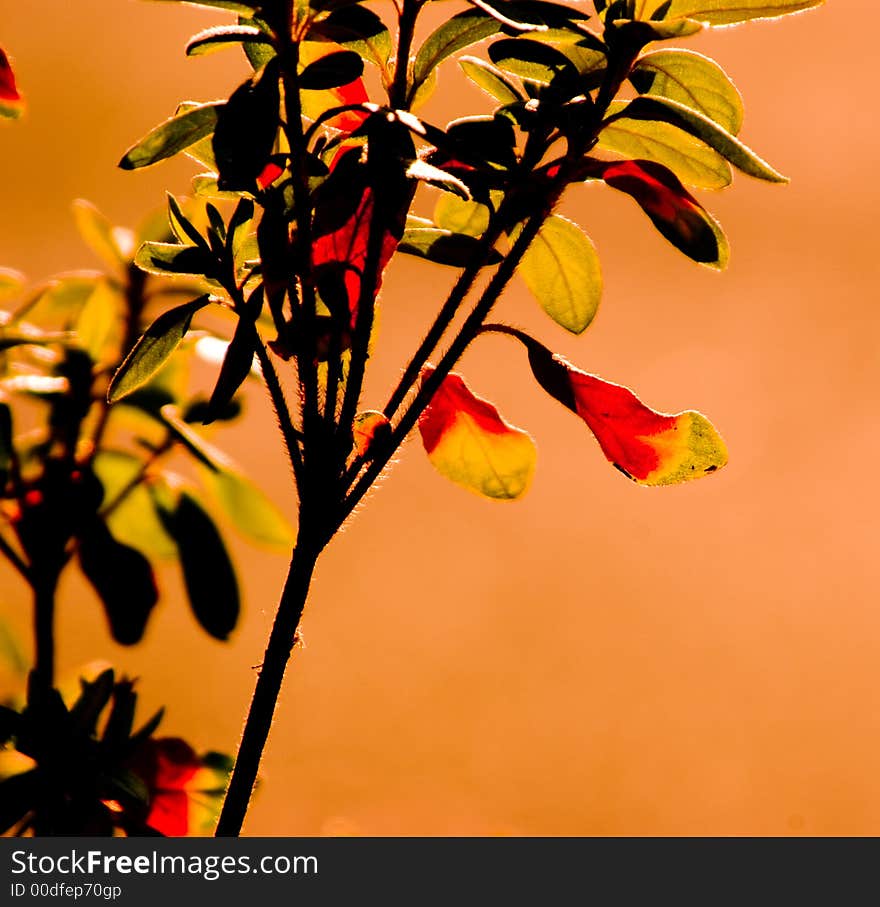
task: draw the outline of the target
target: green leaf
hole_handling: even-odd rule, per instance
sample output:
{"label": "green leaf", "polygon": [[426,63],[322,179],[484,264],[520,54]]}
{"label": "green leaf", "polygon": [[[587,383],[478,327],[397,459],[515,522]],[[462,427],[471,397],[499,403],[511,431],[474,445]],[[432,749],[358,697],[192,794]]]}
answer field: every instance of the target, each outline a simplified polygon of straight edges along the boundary
{"label": "green leaf", "polygon": [[136,343],[112,379],[108,392],[108,399],[112,404],[147,382],[161,367],[178,346],[188,330],[195,313],[208,304],[210,298],[206,295],[167,311],[159,316]]}
{"label": "green leaf", "polygon": [[222,538],[211,517],[192,495],[184,491],[180,495],[174,510],[167,509],[162,501],[157,500],[157,507],[164,526],[177,543],[184,580],[193,613],[201,627],[214,638],[225,641],[236,625],[240,609],[240,595],[235,571]]}
{"label": "green leaf", "polygon": [[[475,237],[464,233],[457,233],[435,227],[409,228],[405,231],[398,247],[399,252],[424,258],[438,264],[461,268],[467,266],[481,245],[480,241]],[[488,260],[488,264],[497,264],[501,259],[500,253],[493,249]]]}
{"label": "green leaf", "polygon": [[477,237],[482,236],[488,227],[490,218],[490,210],[486,205],[473,201],[466,201],[459,198],[444,194],[438,198],[434,211],[434,221],[438,227],[454,233],[461,233]]}
{"label": "green leaf", "polygon": [[211,133],[216,127],[219,111],[226,105],[214,103],[210,103],[186,108],[182,113],[178,113],[155,128],[126,152],[119,164],[120,168],[129,170],[145,167],[171,157],[188,148]]}
{"label": "green leaf", "polygon": [[191,56],[204,55],[223,48],[243,43],[273,45],[273,41],[270,35],[253,26],[232,25],[230,26],[218,26],[207,29],[193,36],[188,43],[186,49],[186,55]]}
{"label": "green leaf", "polygon": [[473,56],[460,57],[459,63],[465,75],[481,89],[502,104],[514,103],[523,99],[520,93],[498,68]]}
{"label": "green leaf", "polygon": [[220,472],[202,471],[202,477],[237,530],[254,542],[289,552],[295,540],[295,534],[289,523],[269,497],[247,478],[233,469]]}
{"label": "green leaf", "polygon": [[148,273],[165,276],[172,275],[183,275],[203,277],[212,277],[216,269],[215,259],[206,249],[193,246],[168,243],[144,242],[137,251],[134,261],[137,266]]}
{"label": "green leaf", "polygon": [[[546,220],[516,269],[547,314],[568,331],[578,335],[585,330],[594,318],[601,298],[602,280],[599,258],[593,243],[576,224],[558,215],[553,215]],[[521,228],[511,232],[511,240],[515,242]]]}
{"label": "green leaf", "polygon": [[676,101],[657,97],[641,96],[630,102],[623,110],[621,116],[630,119],[666,122],[703,141],[744,173],[766,181],[784,183],[787,179],[736,138],[704,115]]}
{"label": "green leaf", "polygon": [[[616,119],[604,126],[599,136],[597,147],[620,154],[629,159],[650,160],[668,167],[686,183],[700,188],[719,189],[729,185],[732,178],[730,166],[724,158],[699,140],[666,122],[637,120],[623,118]],[[611,108],[612,113],[619,112],[625,106],[625,102],[615,102]]]}
{"label": "green leaf", "polygon": [[668,13],[669,17],[685,16],[707,22],[713,25],[730,25],[754,19],[775,18],[817,7],[822,4],[823,0],[775,0],[771,3],[764,0],[672,0]]}
{"label": "green leaf", "polygon": [[[113,536],[120,542],[143,552],[151,557],[166,559],[176,557],[176,548],[157,517],[152,499],[146,485],[142,483],[127,493],[125,497],[106,517],[106,522]],[[104,489],[104,506],[113,505],[122,491],[141,475],[143,468],[143,459],[126,452],[106,449],[98,453],[94,461],[94,471]]]}
{"label": "green leaf", "polygon": [[123,301],[118,291],[107,281],[100,281],[97,285],[81,310],[74,329],[77,341],[95,364],[103,361],[110,341],[118,334],[121,321]]}
{"label": "green leaf", "polygon": [[97,593],[105,607],[113,638],[122,645],[133,645],[141,640],[150,613],[159,599],[152,570],[146,558],[137,550],[114,539],[105,523],[98,518],[80,536],[77,551],[81,569]]}
{"label": "green leaf", "polygon": [[300,74],[299,78],[300,88],[307,90],[325,90],[339,87],[353,82],[362,75],[364,66],[363,61],[359,54],[348,50],[342,50],[329,53],[306,66]]}
{"label": "green leaf", "polygon": [[109,220],[89,201],[77,198],[72,205],[76,225],[84,241],[104,262],[113,267],[125,267],[130,263],[134,247],[134,238],[130,231],[113,227]]}
{"label": "green leaf", "polygon": [[182,211],[181,206],[170,192],[166,193],[168,205],[168,214],[169,224],[174,235],[179,243],[187,245],[191,244],[209,252],[209,246],[203,236]]}
{"label": "green leaf", "polygon": [[646,54],[640,58],[630,79],[640,93],[660,96],[683,104],[711,119],[734,136],[739,133],[743,121],[743,104],[740,94],[733,83],[717,63],[701,54],[685,50],[663,50]]}
{"label": "green leaf", "polygon": [[480,10],[470,9],[454,16],[429,35],[418,51],[413,66],[413,84],[410,96],[411,101],[419,88],[430,76],[433,71],[448,57],[501,31],[501,23]]}
{"label": "green leaf", "polygon": [[573,61],[560,49],[531,38],[527,39],[503,39],[492,44],[488,49],[489,57],[499,68],[524,80],[539,85],[549,85],[559,74],[571,80],[573,84],[579,73]]}

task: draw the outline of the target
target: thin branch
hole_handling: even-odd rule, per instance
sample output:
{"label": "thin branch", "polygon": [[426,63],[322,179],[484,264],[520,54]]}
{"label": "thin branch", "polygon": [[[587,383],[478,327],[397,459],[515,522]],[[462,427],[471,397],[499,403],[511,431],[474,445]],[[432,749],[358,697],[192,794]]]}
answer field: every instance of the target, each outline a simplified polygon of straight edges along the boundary
{"label": "thin branch", "polygon": [[27,563],[9,542],[0,533],[0,551],[25,580],[29,583],[31,582],[31,576],[30,569]]}

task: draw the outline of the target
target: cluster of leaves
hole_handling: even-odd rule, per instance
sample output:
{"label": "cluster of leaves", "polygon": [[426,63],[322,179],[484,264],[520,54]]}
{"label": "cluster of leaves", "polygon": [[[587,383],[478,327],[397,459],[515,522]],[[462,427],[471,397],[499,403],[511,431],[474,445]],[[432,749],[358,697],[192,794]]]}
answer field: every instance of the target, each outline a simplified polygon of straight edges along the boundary
{"label": "cluster of leaves", "polygon": [[[494,301],[516,271],[554,322],[575,335],[593,321],[602,293],[597,249],[580,226],[552,212],[567,185],[597,181],[633,198],[664,238],[697,263],[723,269],[729,254],[722,228],[686,187],[720,189],[731,182],[731,167],[768,182],[786,179],[738,139],[743,113],[740,95],[718,63],[698,53],[664,46],[706,28],[800,11],[821,1],[597,0],[591,13],[580,4],[529,0],[496,3],[474,0],[411,48],[416,17],[429,0],[406,0],[398,8],[398,48],[383,18],[356,0],[198,0],[198,5],[238,12],[238,23],[205,30],[188,42],[187,54],[198,55],[240,44],[254,71],[225,103],[186,104],[128,151],[120,165],[143,168],[185,150],[210,169],[193,180],[196,193],[239,200],[228,223],[215,212],[206,238],[184,227],[176,247],[143,247],[135,260],[152,271],[197,273],[220,282],[240,321],[211,399],[218,406],[230,400],[255,353],[270,367],[260,330],[275,332],[267,346],[296,366],[302,407],[294,419],[279,413],[302,497],[313,493],[341,501],[324,530],[331,534],[417,420],[430,461],[447,477],[493,499],[515,499],[527,489],[535,460],[534,443],[450,371],[466,345],[492,329],[523,342],[538,385],[586,421],[609,461],[641,484],[668,484],[711,473],[727,462],[725,444],[705,417],[692,411],[668,415],[651,410],[626,389],[578,370],[520,331],[484,323]],[[372,347],[383,270],[397,251],[462,270],[458,283],[384,409],[357,412],[364,372]],[[494,104],[491,112],[460,117],[442,127],[414,114],[435,88],[439,69],[451,57]],[[137,348],[110,392],[120,399],[137,380],[161,366],[185,327],[184,309],[150,329],[166,341]],[[498,269],[437,367],[429,362],[481,270]],[[257,232],[259,260],[252,268],[237,252],[239,230],[254,215],[255,203],[262,211]],[[413,215],[419,184],[440,190],[431,219]],[[374,66],[388,100],[369,102],[362,70]],[[486,58],[461,53],[486,41]]]}
{"label": "cluster of leaves", "polygon": [[[214,518],[199,502],[205,495],[166,465],[171,452],[179,449],[190,456],[219,505],[237,527],[258,541],[286,548],[293,533],[272,503],[236,468],[232,461],[191,427],[209,407],[208,401],[188,391],[188,358],[200,354],[212,356],[226,344],[211,331],[192,331],[184,355],[126,399],[126,405],[110,410],[105,398],[108,380],[119,365],[122,352],[141,334],[146,305],[206,289],[194,282],[152,280],[131,261],[137,242],[168,238],[169,230],[162,217],[151,218],[138,237],[110,225],[93,206],[81,201],[74,208],[82,236],[107,262],[109,272],[69,272],[27,293],[15,273],[3,272],[3,292],[22,298],[0,323],[0,505],[4,519],[3,549],[32,585],[53,588],[64,566],[74,558],[104,605],[114,640],[126,645],[140,641],[158,596],[151,559],[178,557],[195,618],[211,636],[226,640],[239,618],[239,594],[235,571]],[[215,414],[224,421],[235,417],[241,408],[228,404]],[[172,199],[171,212],[181,210]]]}
{"label": "cluster of leaves", "polygon": [[197,754],[184,740],[154,736],[163,716],[161,710],[137,730],[134,725],[137,696],[132,680],[118,679],[109,668],[89,680],[81,680],[79,690],[66,698],[56,689],[46,689],[32,677],[25,706],[21,711],[0,705],[0,830],[19,835],[180,835],[205,833],[212,827],[231,767],[231,759],[218,753]]}

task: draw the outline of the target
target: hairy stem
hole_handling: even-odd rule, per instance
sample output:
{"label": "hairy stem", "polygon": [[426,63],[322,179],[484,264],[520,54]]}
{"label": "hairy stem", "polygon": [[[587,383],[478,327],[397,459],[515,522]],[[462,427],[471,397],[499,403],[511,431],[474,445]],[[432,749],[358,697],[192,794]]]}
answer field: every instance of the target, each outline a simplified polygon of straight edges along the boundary
{"label": "hairy stem", "polygon": [[240,834],[257,776],[262,755],[271,726],[286,667],[295,641],[296,633],[307,598],[314,568],[322,546],[308,542],[301,532],[292,559],[248,714],[234,768],[215,834],[219,837],[235,837]]}

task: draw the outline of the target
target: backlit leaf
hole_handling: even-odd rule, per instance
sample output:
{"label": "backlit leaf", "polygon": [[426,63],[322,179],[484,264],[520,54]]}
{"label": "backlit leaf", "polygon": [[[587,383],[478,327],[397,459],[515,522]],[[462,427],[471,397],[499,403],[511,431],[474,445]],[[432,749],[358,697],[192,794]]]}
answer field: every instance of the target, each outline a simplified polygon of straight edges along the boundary
{"label": "backlit leaf", "polygon": [[685,50],[663,50],[646,54],[640,58],[630,79],[640,92],[663,97],[679,102],[701,113],[718,124],[734,136],[739,132],[743,122],[743,103],[738,90],[717,63],[700,54]]}
{"label": "backlit leaf", "polygon": [[[601,298],[602,280],[599,258],[592,241],[576,224],[558,215],[552,215],[542,225],[539,232],[521,259],[516,269],[547,314],[568,331],[579,335],[594,319]],[[515,241],[519,233],[519,228],[511,233],[511,240]]]}
{"label": "backlit leaf", "polygon": [[499,32],[502,26],[498,21],[480,10],[472,9],[455,15],[440,26],[427,38],[418,51],[413,66],[413,93],[426,81],[439,64],[452,55]]}
{"label": "backlit leaf", "polygon": [[252,15],[256,9],[264,5],[263,0],[253,0],[253,2],[248,2],[248,0],[158,0],[158,2],[177,2],[200,7],[221,9],[245,15]]}
{"label": "backlit leaf", "polygon": [[728,458],[724,441],[706,417],[696,411],[668,414],[651,410],[628,389],[581,371],[531,338],[518,332],[507,331],[515,334],[527,347],[530,365],[539,384],[552,396],[583,419],[596,438],[607,459],[628,477],[640,484],[653,486],[675,484],[706,475],[725,465]]}
{"label": "backlit leaf", "polygon": [[142,270],[152,274],[163,275],[211,276],[216,268],[216,263],[212,255],[203,248],[175,243],[144,242],[139,248],[134,259],[136,265]]}
{"label": "backlit leaf", "polygon": [[[730,166],[722,156],[698,139],[665,122],[622,118],[614,120],[604,127],[600,133],[597,147],[623,155],[631,159],[650,160],[668,167],[685,183],[699,188],[718,189],[728,186],[732,178]],[[616,101],[611,110],[615,112],[622,110],[624,104]]]}
{"label": "backlit leaf", "polygon": [[159,511],[164,527],[176,542],[189,601],[195,617],[202,628],[213,637],[225,641],[237,623],[240,607],[240,598],[236,575],[222,538],[212,519],[193,496],[184,491],[180,495],[172,511],[158,503]]}
{"label": "backlit leaf", "polygon": [[[459,374],[450,373],[444,380],[431,402],[419,418],[419,429],[425,449],[432,464],[442,475],[476,493],[497,500],[513,500],[522,496],[529,487],[534,472],[537,455],[535,445],[528,433],[506,422],[491,403],[475,395]],[[423,382],[434,369],[427,365],[422,374]]]}
{"label": "backlit leaf", "polygon": [[290,551],[295,539],[295,533],[289,522],[269,497],[247,478],[234,470],[225,470],[221,472],[202,472],[203,479],[237,530],[253,541],[271,548]]}
{"label": "backlit leaf", "polygon": [[328,54],[316,60],[305,67],[299,77],[299,82],[302,89],[309,90],[324,90],[336,88],[354,81],[363,74],[363,61],[359,54],[348,50],[339,50]]}
{"label": "backlit leaf", "polygon": [[186,105],[185,109],[156,127],[126,152],[119,164],[122,169],[135,169],[148,166],[171,157],[193,145],[213,132],[217,123],[218,111],[225,105],[208,103],[193,107]]}
{"label": "backlit leaf", "polygon": [[788,14],[800,12],[821,5],[823,0],[762,0],[672,0],[668,13],[668,17],[685,16],[708,22],[713,25],[728,25],[755,19],[780,17]]}
{"label": "backlit leaf", "polygon": [[25,278],[22,273],[12,269],[0,267],[0,299],[2,299],[13,296],[20,292],[25,287]]}
{"label": "backlit leaf", "polygon": [[728,245],[720,226],[686,190],[672,172],[658,164],[647,161],[626,161],[607,165],[603,176],[607,184],[633,197],[646,213],[663,236],[693,260],[720,269],[726,266],[729,255]]}
{"label": "backlit leaf", "polygon": [[134,250],[134,238],[130,231],[114,228],[110,222],[92,203],[82,199],[76,199],[73,204],[74,219],[81,236],[89,246],[104,262],[113,267],[126,267],[130,261]]}
{"label": "backlit leaf", "polygon": [[119,336],[123,301],[118,291],[107,281],[100,281],[91,294],[80,312],[74,329],[77,341],[95,363],[102,362],[108,354],[109,341]]}
{"label": "backlit leaf", "polygon": [[391,427],[389,420],[383,413],[371,410],[357,414],[353,426],[353,437],[355,453],[360,457],[366,459],[372,457],[384,441],[390,439]]}
{"label": "backlit leaf", "polygon": [[115,402],[147,382],[161,367],[178,346],[188,330],[195,313],[209,303],[208,296],[204,296],[167,311],[158,317],[137,342],[112,379],[108,393],[109,402]]}
{"label": "backlit leaf", "polygon": [[703,141],[744,173],[771,182],[788,182],[787,178],[778,172],[735,137],[704,115],[676,101],[658,97],[641,96],[628,103],[621,115],[629,119],[666,122]]}
{"label": "backlit leaf", "polygon": [[498,101],[503,104],[513,103],[522,99],[520,93],[515,87],[498,68],[475,57],[466,56],[459,59],[459,64],[466,76],[480,88]]}
{"label": "backlit leaf", "polygon": [[438,227],[456,233],[462,233],[477,237],[481,236],[489,226],[490,210],[486,205],[473,201],[468,201],[448,195],[443,195],[438,198],[434,211],[434,221]]}

